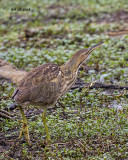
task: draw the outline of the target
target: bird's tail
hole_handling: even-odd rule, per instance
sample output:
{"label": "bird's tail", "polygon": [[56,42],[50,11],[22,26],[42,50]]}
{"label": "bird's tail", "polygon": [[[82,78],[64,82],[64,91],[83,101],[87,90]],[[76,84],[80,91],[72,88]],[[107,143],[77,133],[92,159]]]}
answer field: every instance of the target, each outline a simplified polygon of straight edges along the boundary
{"label": "bird's tail", "polygon": [[6,108],[7,111],[11,111],[18,107],[19,106],[15,103],[12,104]]}

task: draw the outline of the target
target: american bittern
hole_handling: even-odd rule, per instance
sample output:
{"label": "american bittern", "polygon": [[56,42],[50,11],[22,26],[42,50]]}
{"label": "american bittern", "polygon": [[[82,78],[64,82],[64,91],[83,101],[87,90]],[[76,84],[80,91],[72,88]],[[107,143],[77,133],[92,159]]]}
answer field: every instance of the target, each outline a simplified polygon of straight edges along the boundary
{"label": "american bittern", "polygon": [[[90,48],[80,50],[73,55],[65,64],[59,67],[58,65],[50,63],[46,64],[44,64],[35,68],[28,72],[26,76],[22,79],[14,93],[12,97],[15,101],[15,104],[20,107],[19,108],[22,115],[23,121],[23,125],[19,137],[21,137],[24,128],[25,130],[25,137],[28,144],[30,140],[28,127],[27,120],[25,116],[23,111],[22,106],[26,106],[30,105],[39,106],[43,107],[44,111],[42,117],[42,119],[44,123],[47,139],[50,140],[50,137],[48,129],[46,122],[46,109],[50,108],[54,107],[53,106],[62,95],[72,86],[76,79],[78,70],[81,65],[89,56],[91,52],[102,44],[104,42],[101,42],[96,45]],[[14,104],[11,106],[14,107]]]}

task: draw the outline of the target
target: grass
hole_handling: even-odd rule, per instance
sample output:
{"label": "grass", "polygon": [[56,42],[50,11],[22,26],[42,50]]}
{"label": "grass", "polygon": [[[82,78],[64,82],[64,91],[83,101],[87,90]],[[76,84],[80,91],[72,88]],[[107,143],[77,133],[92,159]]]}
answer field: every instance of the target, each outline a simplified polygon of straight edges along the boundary
{"label": "grass", "polygon": [[[120,34],[117,32],[124,30],[128,30],[128,18],[127,14],[128,6],[125,0],[120,1],[118,0],[108,1],[102,0],[72,1],[55,1],[57,0],[37,2],[28,0],[21,2],[15,1],[1,0],[0,18],[1,20],[0,33],[0,57],[8,61],[18,68],[23,69],[28,71],[32,68],[44,63],[52,62],[60,65],[67,61],[74,53],[80,49],[92,46],[101,41],[105,42],[101,48],[93,52],[87,63],[83,65],[77,76],[86,82],[100,81],[107,84],[111,83],[123,85],[127,86],[128,82],[128,53],[127,48],[128,38],[127,34]],[[95,159],[111,159],[116,160],[120,159],[125,160],[128,156],[127,148],[128,144],[127,138],[128,134],[127,116],[128,110],[128,95],[125,91],[93,89],[94,90],[83,89],[82,91],[76,90],[67,93],[59,100],[65,108],[64,109],[58,104],[56,104],[56,109],[47,110],[47,120],[52,140],[51,144],[47,146],[45,131],[41,119],[41,115],[42,109],[37,107],[32,106],[24,109],[29,122],[30,135],[33,145],[29,148],[23,138],[19,141],[17,140],[21,125],[17,120],[7,120],[0,118],[1,130],[0,146],[2,150],[0,154],[1,159],[67,159],[86,159],[90,160]],[[2,97],[0,104],[0,108],[4,108],[12,103],[11,96],[14,90],[15,86],[6,82],[2,83],[0,80],[0,97]],[[12,8],[18,9],[19,7],[24,8],[26,7],[31,9],[31,11],[14,11]],[[17,119],[20,119],[19,111],[15,109],[14,113]],[[117,36],[110,36],[110,32],[116,32]]]}

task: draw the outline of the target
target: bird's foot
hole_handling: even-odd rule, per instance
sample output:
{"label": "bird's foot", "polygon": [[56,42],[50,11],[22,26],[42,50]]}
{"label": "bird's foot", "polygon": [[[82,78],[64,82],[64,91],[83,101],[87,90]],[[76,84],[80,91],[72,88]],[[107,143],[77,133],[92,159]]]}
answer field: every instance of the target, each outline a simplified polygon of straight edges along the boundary
{"label": "bird's foot", "polygon": [[20,133],[19,138],[20,140],[23,133],[23,129],[24,131],[24,133],[27,144],[30,145],[31,144],[29,135],[28,124],[25,122],[23,122],[19,120],[19,122],[23,123]]}

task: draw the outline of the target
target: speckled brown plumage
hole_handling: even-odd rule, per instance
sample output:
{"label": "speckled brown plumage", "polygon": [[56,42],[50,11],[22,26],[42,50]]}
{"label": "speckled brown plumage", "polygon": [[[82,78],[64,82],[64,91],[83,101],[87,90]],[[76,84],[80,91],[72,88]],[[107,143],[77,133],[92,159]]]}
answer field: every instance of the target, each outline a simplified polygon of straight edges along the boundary
{"label": "speckled brown plumage", "polygon": [[[77,73],[79,68],[84,61],[88,58],[91,52],[102,44],[103,42],[100,43],[92,47],[87,49],[83,49],[77,52],[63,65],[59,67],[58,65],[50,63],[46,64],[44,64],[33,69],[29,72],[27,74],[21,81],[17,87],[12,97],[18,105],[23,106],[29,105],[40,106],[44,108],[45,109],[53,107],[53,106],[60,97],[61,96],[70,88],[75,81],[77,77]],[[25,117],[21,106],[20,108],[24,123],[20,134],[20,138],[24,127],[25,128],[26,134],[26,139],[29,143],[29,134],[27,125],[27,121]],[[48,127],[47,129],[46,123],[45,116],[43,116],[43,119],[47,135],[47,138],[50,139],[50,136],[48,132]]]}

